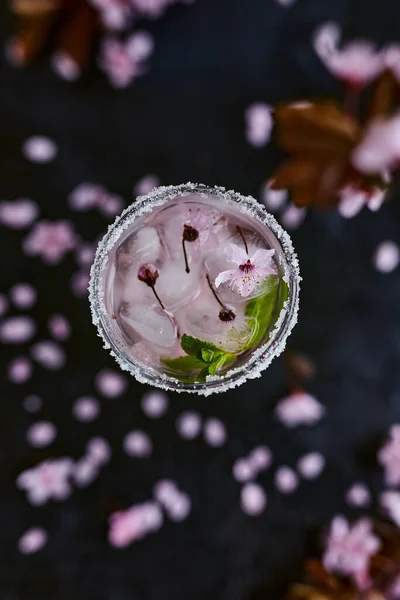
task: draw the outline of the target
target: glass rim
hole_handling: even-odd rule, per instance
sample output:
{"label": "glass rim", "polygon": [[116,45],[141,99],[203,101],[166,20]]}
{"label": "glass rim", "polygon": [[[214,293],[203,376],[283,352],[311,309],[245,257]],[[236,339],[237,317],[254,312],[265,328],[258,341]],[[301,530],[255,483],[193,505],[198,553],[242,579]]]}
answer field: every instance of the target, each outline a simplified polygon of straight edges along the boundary
{"label": "glass rim", "polygon": [[[257,378],[284,349],[287,339],[296,323],[299,304],[299,292],[301,279],[298,260],[290,237],[273,216],[267,212],[266,208],[251,196],[244,196],[234,191],[217,186],[190,183],[157,187],[148,194],[140,196],[117,217],[98,244],[90,272],[89,291],[89,299],[93,323],[104,343],[104,348],[109,350],[123,371],[127,371],[139,381],[169,391],[195,393],[205,396],[237,387],[249,379]],[[250,355],[245,363],[231,370],[224,376],[218,375],[208,376],[205,383],[184,383],[130,358],[113,337],[113,321],[107,311],[104,300],[105,292],[103,281],[103,273],[107,266],[110,253],[126,229],[138,218],[171,200],[180,196],[195,194],[216,197],[249,217],[254,218],[260,223],[270,229],[280,244],[285,259],[283,263],[283,279],[288,285],[289,293],[267,341]]]}

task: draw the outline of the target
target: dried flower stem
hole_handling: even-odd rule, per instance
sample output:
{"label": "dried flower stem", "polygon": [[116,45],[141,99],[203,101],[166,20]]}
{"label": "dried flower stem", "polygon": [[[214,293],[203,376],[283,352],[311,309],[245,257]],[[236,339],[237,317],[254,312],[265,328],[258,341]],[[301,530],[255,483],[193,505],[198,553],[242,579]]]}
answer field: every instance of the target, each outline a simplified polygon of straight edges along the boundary
{"label": "dried flower stem", "polygon": [[186,273],[190,273],[190,269],[189,266],[188,261],[185,244],[185,240],[183,237],[182,241],[182,245],[184,257],[185,263],[185,269]]}
{"label": "dried flower stem", "polygon": [[219,304],[222,308],[225,308],[224,304],[222,303],[217,294],[213,286],[212,285],[208,274],[207,273],[206,277],[208,284],[215,298]]}
{"label": "dried flower stem", "polygon": [[248,249],[247,243],[241,228],[240,226],[237,226],[237,230],[242,239],[245,249],[246,253],[249,254]]}

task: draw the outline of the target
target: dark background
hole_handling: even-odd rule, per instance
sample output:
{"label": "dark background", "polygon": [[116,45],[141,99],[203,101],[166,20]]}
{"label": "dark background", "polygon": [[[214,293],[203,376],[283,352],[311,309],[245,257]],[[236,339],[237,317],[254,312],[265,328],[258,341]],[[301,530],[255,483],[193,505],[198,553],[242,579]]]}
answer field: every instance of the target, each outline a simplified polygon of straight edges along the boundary
{"label": "dark background", "polygon": [[[288,583],[298,576],[310,537],[336,513],[355,514],[344,502],[344,492],[354,480],[365,481],[375,493],[380,490],[382,476],[374,461],[374,450],[389,426],[400,418],[400,271],[385,275],[375,271],[371,260],[377,244],[387,238],[399,242],[400,208],[394,196],[377,214],[366,210],[348,222],[335,212],[325,215],[310,213],[293,236],[303,275],[300,318],[288,346],[309,355],[317,364],[317,375],[308,388],[327,408],[327,417],[313,428],[286,429],[271,415],[276,401],[288,391],[282,360],[277,358],[263,377],[235,390],[207,398],[170,394],[170,410],[161,420],[148,420],[142,413],[139,400],[147,388],[130,379],[127,393],[114,400],[102,400],[101,416],[91,424],[78,423],[71,417],[71,405],[78,396],[95,393],[93,378],[102,368],[117,368],[103,348],[91,323],[87,300],[73,297],[69,282],[76,265],[69,256],[56,267],[46,267],[40,258],[26,258],[21,249],[23,234],[1,228],[1,291],[22,280],[35,284],[40,298],[31,313],[39,325],[39,337],[45,337],[47,315],[61,311],[71,320],[72,336],[64,346],[69,356],[65,369],[55,373],[36,366],[32,379],[19,387],[3,378],[0,425],[0,597],[5,600],[205,600],[243,600],[249,598],[280,599]],[[105,230],[108,221],[95,213],[72,213],[67,206],[67,196],[82,180],[100,183],[131,202],[133,184],[148,173],[156,173],[164,185],[192,181],[221,185],[258,197],[261,186],[281,157],[275,148],[251,149],[244,138],[244,111],[250,103],[340,93],[340,88],[315,56],[310,39],[316,24],[329,20],[338,21],[348,38],[361,36],[380,41],[400,39],[400,12],[397,0],[299,0],[292,8],[283,8],[273,0],[197,0],[192,6],[174,5],[161,21],[139,23],[154,34],[156,46],[149,73],[122,92],[113,90],[94,65],[76,85],[59,80],[51,71],[45,56],[26,69],[13,69],[0,55],[0,198],[29,197],[41,206],[41,219],[71,219],[82,238],[93,241]],[[113,458],[89,488],[75,491],[67,501],[33,508],[14,484],[18,473],[49,456],[81,456],[88,438],[102,434],[112,444]],[[301,453],[318,450],[327,458],[327,469],[316,482],[302,483],[296,493],[285,498],[274,489],[273,470],[259,478],[268,495],[268,507],[261,517],[251,518],[239,509],[240,486],[231,475],[233,461],[261,442],[272,448],[276,464],[294,465]],[[174,478],[192,497],[193,511],[183,524],[167,522],[159,532],[123,550],[112,549],[106,540],[108,513],[148,499],[154,483],[163,477]],[[201,438],[186,443],[175,432],[175,419],[188,407],[222,419],[228,430],[228,443],[220,449],[209,448]],[[33,450],[25,441],[26,428],[39,417],[27,413],[21,402],[31,392],[43,397],[40,418],[54,422],[60,431],[50,450]],[[47,135],[57,143],[59,151],[53,164],[40,166],[23,159],[20,148],[25,138],[35,134]],[[143,429],[153,438],[154,450],[150,460],[131,459],[122,452],[121,438],[133,428]],[[46,548],[28,557],[17,552],[17,540],[32,525],[44,526],[50,535]],[[12,24],[6,6],[0,8],[1,38],[8,39]],[[4,346],[3,366],[26,349]]]}

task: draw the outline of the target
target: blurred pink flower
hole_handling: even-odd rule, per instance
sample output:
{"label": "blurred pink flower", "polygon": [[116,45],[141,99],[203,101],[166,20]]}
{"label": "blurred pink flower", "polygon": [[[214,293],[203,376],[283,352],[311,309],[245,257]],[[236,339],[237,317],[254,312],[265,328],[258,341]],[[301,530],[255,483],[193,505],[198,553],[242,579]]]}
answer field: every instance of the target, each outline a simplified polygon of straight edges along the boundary
{"label": "blurred pink flower", "polygon": [[184,439],[191,440],[198,436],[201,430],[202,422],[202,417],[198,412],[194,411],[185,411],[180,414],[177,420],[176,424],[176,428],[179,435]]}
{"label": "blurred pink flower", "polygon": [[400,159],[400,113],[396,113],[392,118],[386,119],[377,119],[370,123],[359,145],[353,151],[351,159],[353,165],[358,171],[368,174],[379,174],[386,178],[389,171],[398,166]]}
{"label": "blurred pink flower", "polygon": [[146,416],[150,418],[159,418],[165,414],[168,408],[169,403],[167,394],[165,392],[157,390],[150,390],[152,391],[146,392],[142,398],[141,403],[142,409]]}
{"label": "blurred pink flower", "polygon": [[72,473],[73,466],[73,462],[71,458],[62,458],[58,459],[49,459],[44,461],[34,468],[22,472],[17,478],[17,487],[26,491],[29,502],[35,505],[40,505],[45,503],[52,498],[55,500],[64,500],[70,495],[71,489],[69,479]]}
{"label": "blurred pink flower", "polygon": [[20,344],[28,341],[36,334],[36,325],[33,319],[28,316],[14,316],[3,321],[0,325],[0,339],[2,343]]}
{"label": "blurred pink flower", "polygon": [[271,133],[273,126],[272,108],[268,105],[263,103],[257,103],[248,107],[245,113],[246,131],[246,138],[249,144],[258,148],[265,146],[270,141]]}
{"label": "blurred pink flower", "polygon": [[89,396],[82,396],[75,401],[72,408],[72,413],[74,418],[82,422],[90,422],[96,419],[100,413],[100,407],[99,403],[96,398]]}
{"label": "blurred pink flower", "polygon": [[239,293],[242,297],[246,297],[261,284],[267,275],[276,274],[275,268],[272,265],[272,257],[275,252],[274,250],[258,249],[251,258],[245,250],[234,244],[229,243],[227,255],[229,260],[233,263],[237,265],[237,269],[232,269],[221,272],[215,279],[215,286],[218,288],[223,282],[229,282],[229,286],[233,291],[236,287]]}
{"label": "blurred pink flower", "polygon": [[326,549],[322,559],[325,567],[328,571],[345,576],[351,576],[359,588],[363,588],[369,583],[368,574],[369,563],[370,557],[378,551],[381,545],[379,538],[374,535],[372,531],[372,522],[368,519],[360,519],[351,527],[344,516],[338,516],[333,519],[328,537],[326,543]]}
{"label": "blurred pink flower", "polygon": [[300,457],[297,463],[297,468],[300,475],[304,478],[308,480],[312,480],[317,478],[322,472],[325,466],[325,458],[321,453],[317,452],[311,452]]}
{"label": "blurred pink flower", "polygon": [[262,198],[263,202],[267,209],[273,212],[277,211],[284,206],[288,197],[288,193],[286,189],[278,190],[272,190],[268,181],[263,187],[262,192]]}
{"label": "blurred pink flower", "polygon": [[105,72],[108,76],[110,83],[117,88],[125,88],[137,77],[145,73],[145,61],[149,58],[152,53],[154,44],[151,35],[145,32],[137,32],[124,42],[113,38],[106,38],[103,42],[101,55],[99,65]]}
{"label": "blurred pink flower", "polygon": [[145,195],[149,193],[156,187],[160,185],[160,181],[157,175],[150,174],[145,176],[138,181],[135,185],[133,191],[134,195],[137,196],[141,195]]}
{"label": "blurred pink flower", "polygon": [[0,223],[12,229],[24,229],[30,226],[37,217],[39,213],[38,207],[36,203],[29,199],[20,199],[13,201],[4,201],[0,202]]}
{"label": "blurred pink flower", "polygon": [[278,468],[275,473],[275,485],[278,491],[284,494],[291,494],[297,489],[299,481],[298,477],[296,473],[293,469],[285,465]]}
{"label": "blurred pink flower", "polygon": [[400,528],[400,492],[394,491],[384,491],[380,496],[380,505],[384,510],[386,515]]}
{"label": "blurred pink flower", "polygon": [[204,438],[207,444],[212,447],[219,447],[225,444],[227,437],[227,432],[226,427],[223,422],[218,419],[214,417],[206,419],[203,430]]}
{"label": "blurred pink flower", "polygon": [[35,361],[48,370],[57,370],[62,368],[66,362],[66,354],[61,346],[54,342],[49,340],[44,340],[33,345],[31,349],[31,355]]}
{"label": "blurred pink flower", "polygon": [[251,452],[248,457],[248,463],[251,469],[258,473],[262,471],[266,471],[270,466],[272,464],[273,458],[271,450],[266,446],[261,445],[254,448]]}
{"label": "blurred pink flower", "polygon": [[368,506],[371,500],[371,494],[369,489],[364,483],[360,482],[356,482],[346,491],[345,496],[346,501],[350,506],[359,507],[364,507]]}
{"label": "blurred pink flower", "polygon": [[86,446],[86,451],[88,456],[93,463],[97,465],[103,465],[110,461],[111,455],[111,449],[110,445],[107,440],[99,436],[97,436],[90,439]]}
{"label": "blurred pink flower", "polygon": [[70,222],[66,221],[56,221],[52,222],[44,220],[35,224],[33,228],[25,239],[23,245],[24,252],[31,256],[41,256],[45,263],[53,265],[59,263],[66,253],[76,247],[77,241],[77,237]]}
{"label": "blurred pink flower", "polygon": [[336,51],[341,37],[341,31],[339,25],[333,22],[327,22],[318,26],[315,31],[313,37],[313,45],[317,54],[323,62],[329,59],[332,54]]}
{"label": "blurred pink flower", "polygon": [[73,468],[73,476],[75,483],[78,487],[85,487],[91,484],[96,478],[98,474],[98,465],[95,461],[91,460],[91,456],[86,456],[75,462]]}
{"label": "blurred pink flower", "polygon": [[369,190],[365,190],[349,185],[340,190],[340,201],[338,207],[339,213],[345,218],[351,218],[357,215],[364,206],[368,206],[374,212],[380,209],[385,197],[386,191],[376,187]]}
{"label": "blurred pink flower", "polygon": [[240,503],[243,511],[250,516],[257,516],[261,514],[265,509],[267,505],[267,496],[263,488],[259,484],[250,482],[244,485],[241,491],[241,499]]}
{"label": "blurred pink flower", "polygon": [[105,187],[87,182],[83,182],[73,189],[68,198],[69,205],[73,210],[84,211],[94,208],[101,204],[108,193]]}
{"label": "blurred pink flower", "polygon": [[147,534],[160,528],[163,521],[163,516],[161,510],[157,504],[152,502],[146,502],[146,503],[135,505],[125,511],[119,511],[112,514],[109,519],[110,525],[108,536],[109,542],[112,546],[119,547],[126,547],[133,542],[141,539]]}
{"label": "blurred pink flower", "polygon": [[398,434],[396,429],[392,428],[390,434],[390,436],[388,440],[379,451],[377,455],[378,461],[384,469],[384,475],[386,484],[396,486],[400,484],[400,437]]}
{"label": "blurred pink flower", "polygon": [[383,56],[382,52],[378,51],[373,43],[363,40],[355,40],[346,44],[340,49],[336,47],[329,53],[324,56],[319,55],[328,69],[337,77],[348,85],[355,88],[360,88],[376,78],[385,68]]}
{"label": "blurred pink flower", "polygon": [[31,554],[40,550],[46,545],[48,537],[47,533],[44,529],[39,527],[35,527],[28,530],[22,535],[18,542],[18,548],[21,553],[26,554]]}
{"label": "blurred pink flower", "polygon": [[16,384],[20,384],[24,383],[31,377],[33,369],[31,361],[27,357],[21,356],[16,358],[8,365],[8,376],[9,380]]}
{"label": "blurred pink flower", "polygon": [[71,332],[71,328],[69,322],[66,317],[60,314],[54,314],[49,318],[48,323],[48,327],[49,331],[53,338],[57,340],[63,341],[67,340],[70,336]]}
{"label": "blurred pink flower", "polygon": [[104,396],[110,398],[115,398],[121,395],[125,392],[128,385],[127,381],[125,377],[119,373],[111,370],[106,369],[99,372],[95,378],[95,386],[98,391]]}
{"label": "blurred pink flower", "polygon": [[37,298],[37,294],[36,290],[32,285],[25,283],[18,283],[13,286],[10,290],[10,296],[11,300],[16,307],[20,309],[28,309],[32,307],[35,303]]}
{"label": "blurred pink flower", "polygon": [[153,446],[151,439],[145,432],[137,430],[130,432],[126,434],[123,440],[123,447],[125,452],[128,456],[135,457],[146,458],[151,455]]}
{"label": "blurred pink flower", "polygon": [[42,448],[47,446],[53,442],[57,435],[57,430],[56,426],[52,423],[47,421],[40,421],[31,425],[28,429],[26,435],[27,440],[32,447]]}
{"label": "blurred pink flower", "polygon": [[24,143],[22,149],[23,155],[30,161],[38,163],[47,163],[52,161],[58,153],[57,145],[49,138],[42,136],[34,136],[27,139]]}
{"label": "blurred pink flower", "polygon": [[283,422],[288,427],[295,427],[299,425],[312,425],[321,420],[325,413],[325,408],[316,398],[305,392],[299,391],[295,391],[280,401],[275,410],[275,413],[279,420]]}
{"label": "blurred pink flower", "polygon": [[293,230],[298,228],[303,222],[305,218],[307,213],[306,208],[302,207],[298,207],[291,203],[282,211],[279,219],[282,225],[287,229]]}
{"label": "blurred pink flower", "polygon": [[180,522],[186,519],[190,515],[192,505],[190,497],[184,492],[180,492],[178,489],[168,500],[167,502],[164,502],[164,506],[169,519],[175,522]]}
{"label": "blurred pink flower", "polygon": [[385,240],[379,244],[375,251],[373,258],[373,263],[375,267],[379,272],[384,273],[390,273],[399,266],[400,258],[400,251],[399,246],[396,242],[389,240]]}
{"label": "blurred pink flower", "polygon": [[51,58],[51,66],[56,75],[62,79],[66,81],[73,82],[78,80],[81,75],[81,67],[71,55],[64,51],[56,51]]}

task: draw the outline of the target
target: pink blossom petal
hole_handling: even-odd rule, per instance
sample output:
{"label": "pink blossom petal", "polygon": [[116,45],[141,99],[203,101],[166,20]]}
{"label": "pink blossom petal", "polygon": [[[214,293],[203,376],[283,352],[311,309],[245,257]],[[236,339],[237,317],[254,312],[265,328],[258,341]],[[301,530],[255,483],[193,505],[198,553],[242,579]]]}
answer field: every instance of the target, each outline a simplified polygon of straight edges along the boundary
{"label": "pink blossom petal", "polygon": [[373,259],[374,265],[377,270],[382,273],[389,273],[393,271],[398,267],[400,260],[400,252],[398,244],[392,241],[388,240],[380,243],[375,252]]}
{"label": "pink blossom petal", "polygon": [[3,321],[0,325],[0,339],[2,343],[17,344],[21,344],[30,340],[36,333],[36,325],[32,318],[27,316],[14,316],[16,317],[11,317]]}
{"label": "pink blossom petal", "polygon": [[325,466],[325,458],[321,453],[317,452],[313,452],[304,455],[298,460],[297,464],[297,468],[300,475],[306,479],[311,480],[316,479],[322,472]]}
{"label": "pink blossom petal", "polygon": [[79,64],[67,53],[62,51],[58,51],[52,56],[51,61],[51,65],[53,70],[57,76],[66,81],[71,82],[77,81],[81,75],[81,70]]}
{"label": "pink blossom petal", "polygon": [[385,119],[381,118],[377,118],[369,124],[364,135],[359,144],[354,150],[351,157],[352,164],[358,170],[369,175],[377,174],[382,176],[389,170],[396,165],[400,157],[400,115],[396,114],[391,118]]}
{"label": "pink blossom petal", "polygon": [[275,475],[275,483],[277,490],[283,494],[290,494],[294,492],[298,486],[298,477],[294,470],[287,466],[282,466],[277,469]]}
{"label": "pink blossom petal", "polygon": [[187,440],[191,440],[195,438],[200,434],[202,422],[202,419],[200,414],[194,411],[184,411],[179,417],[176,423],[176,428],[179,435],[183,438]]}
{"label": "pink blossom petal", "polygon": [[50,265],[54,265],[59,263],[67,252],[74,249],[77,243],[77,237],[72,225],[69,221],[56,221],[52,222],[44,220],[37,222],[24,240],[23,245],[23,249],[26,254],[30,256],[40,256],[44,262]]}
{"label": "pink blossom petal", "polygon": [[73,471],[73,475],[75,483],[78,487],[85,487],[91,484],[96,478],[98,474],[98,465],[88,457],[83,457],[74,464]]}
{"label": "pink blossom petal", "polygon": [[61,341],[67,340],[70,336],[71,330],[69,322],[66,317],[60,314],[54,314],[49,318],[48,323],[48,328],[50,333],[54,339]]}
{"label": "pink blossom petal", "polygon": [[327,67],[334,75],[349,85],[357,87],[365,85],[376,77],[383,71],[384,67],[383,53],[377,50],[373,43],[363,40],[354,40],[344,45],[342,49],[334,48],[331,53],[324,56],[319,55]]}
{"label": "pink blossom petal", "polygon": [[160,508],[156,503],[152,502],[145,502],[142,506],[143,513],[147,531],[152,532],[158,531],[161,527],[164,521],[162,512]]}
{"label": "pink blossom petal", "polygon": [[288,194],[287,190],[272,190],[268,182],[264,187],[262,193],[262,199],[264,204],[268,210],[274,212],[282,208],[288,198]]}
{"label": "pink blossom petal", "polygon": [[40,212],[36,203],[29,199],[19,199],[14,201],[4,201],[0,202],[0,223],[10,228],[19,230],[29,227],[37,217]]}
{"label": "pink blossom petal", "polygon": [[241,507],[243,511],[247,514],[251,516],[257,516],[263,513],[267,505],[267,497],[263,489],[259,484],[253,483],[246,483],[243,487],[241,491]]}
{"label": "pink blossom petal", "polygon": [[169,519],[176,522],[180,522],[186,519],[189,515],[191,511],[191,499],[186,493],[182,492],[177,492],[171,501],[170,500],[166,506],[166,511]]}
{"label": "pink blossom petal", "polygon": [[35,289],[32,285],[25,283],[14,284],[10,290],[10,298],[12,303],[18,308],[24,310],[31,308],[36,302],[37,298],[37,293]]}
{"label": "pink blossom petal", "polygon": [[98,436],[93,438],[87,443],[86,448],[87,453],[91,461],[98,465],[103,465],[110,461],[111,455],[111,448],[108,442],[103,437]]}
{"label": "pink blossom petal", "polygon": [[38,342],[31,347],[31,354],[34,360],[44,368],[51,370],[58,370],[64,367],[66,360],[66,355],[61,346],[50,340],[48,340]]}
{"label": "pink blossom petal", "polygon": [[128,456],[135,457],[146,458],[151,455],[153,446],[150,438],[145,432],[136,430],[129,433],[124,437],[123,442],[123,446],[124,450]]}
{"label": "pink blossom petal", "polygon": [[41,136],[33,136],[25,141],[22,148],[23,155],[30,161],[44,164],[52,161],[55,157],[57,153],[57,147],[55,143],[47,137]]}
{"label": "pink blossom petal", "polygon": [[280,401],[275,410],[275,413],[278,419],[288,427],[295,427],[299,425],[312,425],[321,420],[325,413],[325,407],[320,404],[316,398],[305,392],[299,392],[294,392]]}
{"label": "pink blossom petal", "polygon": [[95,378],[95,386],[100,393],[104,396],[108,398],[115,398],[120,396],[124,394],[128,386],[126,378],[120,374],[114,371],[106,369],[107,370],[100,371]]}
{"label": "pink blossom petal", "polygon": [[227,270],[220,273],[218,275],[216,278],[214,283],[216,288],[218,288],[221,284],[226,282],[229,281],[233,281],[236,279],[237,273],[237,269],[233,269],[231,270]]}
{"label": "pink blossom petal", "polygon": [[254,469],[257,473],[262,471],[266,471],[270,467],[272,463],[272,452],[268,447],[264,446],[258,446],[251,452],[249,456],[248,461],[252,469]]}
{"label": "pink blossom petal", "polygon": [[88,396],[84,396],[77,399],[74,404],[72,408],[72,413],[74,418],[82,422],[90,422],[96,419],[100,412],[100,407],[99,403],[96,398]]}
{"label": "pink blossom petal", "polygon": [[245,249],[235,244],[229,243],[227,246],[226,255],[229,260],[238,266],[244,264],[249,260],[249,256]]}
{"label": "pink blossom petal", "polygon": [[359,507],[366,507],[370,504],[371,500],[371,494],[369,489],[365,484],[360,482],[356,482],[346,491],[345,496],[346,501],[350,506]]}
{"label": "pink blossom petal", "polygon": [[152,36],[148,32],[142,31],[136,31],[128,40],[126,46],[127,51],[134,61],[140,62],[146,60],[150,57],[153,52],[154,46],[154,41]]}
{"label": "pink blossom petal", "polygon": [[166,393],[161,391],[152,390],[152,391],[145,393],[142,399],[141,404],[143,412],[150,418],[160,418],[167,412],[168,408],[168,397]]}
{"label": "pink blossom petal", "polygon": [[147,195],[149,193],[155,188],[160,185],[160,179],[155,175],[151,174],[146,176],[141,179],[135,184],[133,192],[135,196]]}
{"label": "pink blossom petal", "polygon": [[204,426],[204,438],[206,442],[209,446],[215,447],[219,447],[225,444],[227,436],[227,433],[225,425],[219,419],[215,418],[210,418],[205,421]]}
{"label": "pink blossom petal", "polygon": [[23,406],[26,411],[31,413],[35,413],[39,411],[41,409],[42,405],[42,400],[39,396],[35,395],[30,395],[25,398],[23,402]]}
{"label": "pink blossom petal", "polygon": [[303,222],[305,218],[307,212],[305,208],[299,208],[291,203],[282,213],[280,217],[280,221],[283,227],[287,229],[292,230],[297,229]]}
{"label": "pink blossom petal", "polygon": [[75,187],[68,197],[69,206],[74,210],[79,211],[86,211],[94,208],[101,204],[107,197],[107,191],[103,186],[91,183],[85,182]]}
{"label": "pink blossom petal", "polygon": [[333,22],[327,22],[318,26],[314,33],[313,40],[313,46],[318,56],[324,61],[330,58],[337,49],[341,36],[341,31],[339,25]]}
{"label": "pink blossom petal", "polygon": [[394,491],[384,491],[380,496],[380,504],[384,511],[387,516],[400,528],[400,492]]}
{"label": "pink blossom petal", "polygon": [[52,443],[55,439],[57,435],[57,430],[56,426],[52,423],[47,421],[41,421],[36,423],[35,423],[28,428],[26,436],[28,442],[31,446],[41,448],[46,447]]}
{"label": "pink blossom petal", "polygon": [[245,113],[246,129],[246,138],[248,143],[256,148],[260,148],[264,146],[269,142],[273,125],[272,110],[269,105],[262,103],[257,103],[248,107]]}
{"label": "pink blossom petal", "polygon": [[260,248],[254,253],[250,261],[255,265],[257,269],[263,272],[263,275],[271,274],[275,274],[276,272],[275,268],[272,265],[272,258],[276,251],[272,249],[268,250]]}
{"label": "pink blossom petal", "polygon": [[235,461],[234,465],[232,470],[234,479],[239,482],[242,483],[252,480],[257,474],[257,472],[250,463],[250,461],[242,458]]}
{"label": "pink blossom petal", "polygon": [[176,483],[172,480],[163,479],[156,483],[153,489],[153,493],[155,498],[161,505],[166,506],[171,504],[176,497],[178,490]]}
{"label": "pink blossom petal", "polygon": [[23,356],[15,358],[9,365],[8,370],[8,379],[14,383],[20,384],[24,383],[31,377],[32,373],[32,364],[30,360]]}
{"label": "pink blossom petal", "polygon": [[48,537],[47,533],[44,529],[39,527],[28,529],[21,537],[18,542],[18,547],[19,551],[23,554],[31,554],[36,552],[42,549],[46,545]]}
{"label": "pink blossom petal", "polygon": [[347,186],[340,191],[340,201],[338,207],[339,213],[345,218],[352,218],[360,212],[362,208],[366,205],[367,201],[367,193],[363,190],[355,188],[352,186]]}

